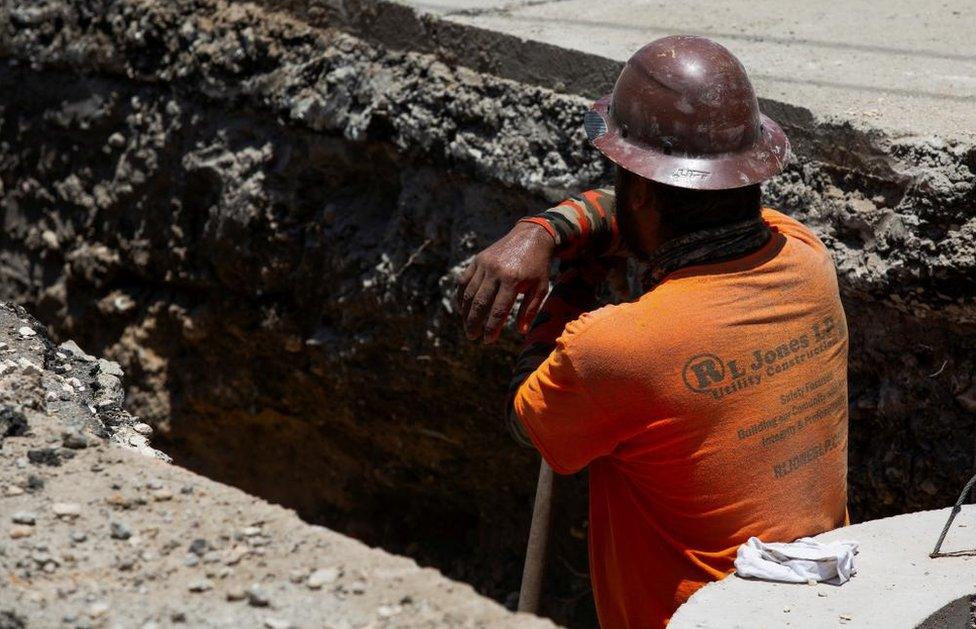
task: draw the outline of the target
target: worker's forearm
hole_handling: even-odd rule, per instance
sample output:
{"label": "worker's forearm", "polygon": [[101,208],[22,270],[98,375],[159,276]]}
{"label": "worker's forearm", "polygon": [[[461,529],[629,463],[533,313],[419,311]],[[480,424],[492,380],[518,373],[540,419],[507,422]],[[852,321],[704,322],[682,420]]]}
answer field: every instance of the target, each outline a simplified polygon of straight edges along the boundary
{"label": "worker's forearm", "polygon": [[589,260],[582,264],[562,263],[560,267],[569,266],[561,270],[547,299],[526,336],[524,345],[516,361],[509,388],[506,408],[509,428],[515,438],[522,443],[530,444],[514,411],[513,402],[518,390],[524,381],[545,361],[555,348],[557,339],[561,336],[566,325],[597,306],[597,291],[607,273],[607,267],[596,261]]}
{"label": "worker's forearm", "polygon": [[567,260],[575,259],[582,255],[593,257],[624,255],[617,223],[615,195],[613,189],[594,189],[572,197],[553,207],[539,214],[521,220],[541,225],[547,231],[556,243],[556,254],[560,259]]}
{"label": "worker's forearm", "polygon": [[508,424],[511,433],[521,444],[530,444],[513,406],[516,393],[526,379],[549,357],[566,325],[597,306],[597,290],[607,274],[608,267],[598,262],[599,257],[627,255],[619,234],[614,191],[608,189],[599,189],[585,192],[539,214],[521,220],[541,225],[550,235],[556,244],[556,256],[561,259],[561,270],[547,299],[526,335],[525,342],[516,362],[509,388],[506,405]]}

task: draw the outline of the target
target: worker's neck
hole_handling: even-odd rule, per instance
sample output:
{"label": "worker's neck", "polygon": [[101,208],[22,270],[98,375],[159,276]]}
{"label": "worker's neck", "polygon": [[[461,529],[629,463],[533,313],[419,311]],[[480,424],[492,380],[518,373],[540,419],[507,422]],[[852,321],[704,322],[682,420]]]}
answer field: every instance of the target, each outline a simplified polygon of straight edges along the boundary
{"label": "worker's neck", "polygon": [[648,272],[644,280],[645,290],[649,290],[671,272],[693,265],[716,263],[733,259],[752,253],[760,248],[769,240],[770,230],[759,215],[752,218],[716,227],[693,232],[666,240],[647,253]]}
{"label": "worker's neck", "polygon": [[630,251],[641,260],[649,260],[660,247],[673,237],[662,227],[661,216],[656,207],[646,185],[636,185],[633,178],[618,177],[616,184],[617,216],[621,236]]}

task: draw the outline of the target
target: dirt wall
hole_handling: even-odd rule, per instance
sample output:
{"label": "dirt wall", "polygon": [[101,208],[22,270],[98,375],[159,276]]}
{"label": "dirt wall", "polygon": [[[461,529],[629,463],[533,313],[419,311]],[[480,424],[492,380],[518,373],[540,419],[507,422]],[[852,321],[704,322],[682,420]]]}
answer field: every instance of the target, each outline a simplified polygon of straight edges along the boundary
{"label": "dirt wall", "polygon": [[[445,64],[434,55],[388,50],[340,32],[246,5],[184,0],[159,5],[132,2],[13,2],[0,45],[0,172],[4,229],[0,236],[0,297],[26,304],[59,335],[120,362],[130,378],[128,407],[160,428],[157,444],[183,465],[297,509],[303,516],[437,565],[503,601],[515,592],[534,483],[534,456],[511,443],[500,428],[500,404],[516,339],[509,335],[498,348],[464,342],[450,305],[452,278],[460,263],[505,230],[516,217],[608,176],[607,165],[585,145],[581,122],[585,99]],[[948,504],[973,469],[976,407],[976,238],[976,149],[940,138],[891,138],[819,123],[807,112],[766,102],[794,139],[797,162],[765,188],[768,201],[813,226],[835,254],[851,328],[851,511],[858,519]],[[558,619],[584,625],[590,617],[585,551],[585,478],[566,483],[560,503],[551,600]]]}

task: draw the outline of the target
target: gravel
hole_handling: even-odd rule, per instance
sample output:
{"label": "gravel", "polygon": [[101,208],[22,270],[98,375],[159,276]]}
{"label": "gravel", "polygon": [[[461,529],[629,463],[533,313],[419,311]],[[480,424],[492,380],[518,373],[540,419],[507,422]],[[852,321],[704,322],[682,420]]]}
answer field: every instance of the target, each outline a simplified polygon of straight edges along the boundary
{"label": "gravel", "polygon": [[11,520],[16,524],[29,525],[33,526],[36,522],[37,518],[36,514],[32,512],[16,512],[11,516]]}
{"label": "gravel", "polygon": [[254,584],[247,591],[247,596],[248,604],[254,607],[266,607],[270,605],[270,599],[267,593],[261,586]]}
{"label": "gravel", "polygon": [[199,579],[191,582],[188,586],[188,591],[196,593],[206,592],[213,589],[213,582],[208,579]]}
{"label": "gravel", "polygon": [[113,539],[124,540],[131,538],[132,532],[128,525],[117,521],[115,521],[110,524],[110,534]]}
{"label": "gravel", "polygon": [[18,539],[28,537],[32,535],[34,531],[33,527],[26,525],[17,525],[9,528],[9,535],[11,539]]}
{"label": "gravel", "polygon": [[72,520],[80,516],[81,512],[81,506],[77,503],[72,503],[59,502],[52,504],[51,509],[55,516],[67,520]]}
{"label": "gravel", "polygon": [[195,555],[201,557],[207,552],[208,546],[206,540],[199,538],[192,540],[189,546],[189,551]]}
{"label": "gravel", "polygon": [[318,569],[308,576],[307,585],[311,589],[319,589],[326,585],[333,583],[339,578],[339,571],[334,568],[324,568],[322,569]]}

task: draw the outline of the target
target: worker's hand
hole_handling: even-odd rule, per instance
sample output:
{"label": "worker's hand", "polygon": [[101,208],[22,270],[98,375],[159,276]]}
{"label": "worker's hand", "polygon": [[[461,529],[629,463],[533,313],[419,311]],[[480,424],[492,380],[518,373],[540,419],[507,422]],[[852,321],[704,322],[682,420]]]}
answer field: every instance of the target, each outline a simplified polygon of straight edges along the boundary
{"label": "worker's hand", "polygon": [[483,337],[486,343],[497,340],[519,293],[524,295],[516,320],[517,329],[523,334],[527,332],[548,291],[550,267],[555,251],[555,242],[545,229],[533,223],[519,222],[503,237],[478,254],[460,276],[457,287],[457,301],[466,335],[472,340]]}

